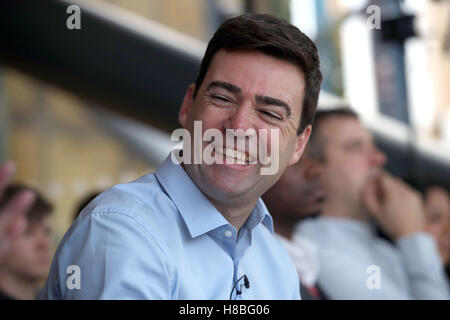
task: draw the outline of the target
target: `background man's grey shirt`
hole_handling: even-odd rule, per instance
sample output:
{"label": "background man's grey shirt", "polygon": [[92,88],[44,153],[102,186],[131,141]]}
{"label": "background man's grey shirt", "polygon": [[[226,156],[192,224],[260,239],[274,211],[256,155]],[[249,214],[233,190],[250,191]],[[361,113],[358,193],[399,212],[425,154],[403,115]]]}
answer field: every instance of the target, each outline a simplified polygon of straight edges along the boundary
{"label": "background man's grey shirt", "polygon": [[[369,224],[351,219],[339,218],[319,217],[306,220],[298,225],[295,232],[314,240],[319,247],[319,255],[321,267],[319,278],[319,284],[330,299],[450,299],[444,269],[434,239],[428,233],[419,233],[398,239],[394,245],[376,235],[375,228]],[[379,283],[371,282],[374,276],[379,276]],[[379,267],[379,274],[375,275],[374,268],[369,266]]]}

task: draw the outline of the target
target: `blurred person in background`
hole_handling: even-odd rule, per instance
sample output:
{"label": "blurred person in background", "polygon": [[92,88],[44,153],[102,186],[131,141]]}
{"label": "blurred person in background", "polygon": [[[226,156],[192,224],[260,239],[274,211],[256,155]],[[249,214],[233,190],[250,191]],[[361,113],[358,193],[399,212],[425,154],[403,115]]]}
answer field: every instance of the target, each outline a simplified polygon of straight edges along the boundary
{"label": "blurred person in background", "polygon": [[8,251],[12,242],[20,236],[26,230],[26,220],[25,215],[34,202],[35,196],[31,190],[23,190],[11,197],[6,202],[4,195],[6,189],[10,182],[15,170],[14,164],[11,162],[0,165],[0,246],[0,264],[4,256]]}
{"label": "blurred person in background", "polygon": [[[35,299],[42,283],[46,278],[48,274],[51,260],[50,219],[50,215],[53,209],[50,203],[41,196],[36,190],[32,191],[36,198],[33,204],[26,214],[27,226],[24,233],[12,241],[0,264],[0,299],[7,300],[31,300]],[[31,190],[27,186],[11,185],[6,190],[0,202],[0,207],[12,199],[17,194],[25,190]]]}
{"label": "blurred person in background", "polygon": [[[425,232],[424,206],[421,196],[406,184],[384,172],[383,167],[386,161],[386,156],[375,147],[371,134],[362,126],[355,113],[347,109],[317,111],[314,123],[314,129],[304,155],[317,164],[326,196],[319,218],[303,220],[294,232],[312,239],[317,244],[320,261],[319,285],[330,299],[448,299],[449,295],[442,263],[434,237]],[[393,239],[393,244],[378,236],[373,221],[377,224],[386,235]]]}
{"label": "blurred person in background", "polygon": [[425,195],[425,212],[426,216],[425,223],[425,230],[434,236],[437,243],[442,261],[448,272],[450,257],[450,199],[449,192],[444,188],[438,185],[434,185],[427,188]]}
{"label": "blurred person in background", "polygon": [[320,213],[325,194],[318,178],[319,172],[316,171],[317,166],[313,166],[311,160],[302,157],[297,163],[287,167],[285,171],[278,181],[262,197],[274,221],[274,229],[278,238],[284,245],[291,257],[296,267],[299,277],[302,300],[314,300],[325,299],[325,295],[317,285],[320,267],[319,258],[317,254],[317,247],[314,242],[299,233],[293,233],[296,224],[305,218],[316,216]]}

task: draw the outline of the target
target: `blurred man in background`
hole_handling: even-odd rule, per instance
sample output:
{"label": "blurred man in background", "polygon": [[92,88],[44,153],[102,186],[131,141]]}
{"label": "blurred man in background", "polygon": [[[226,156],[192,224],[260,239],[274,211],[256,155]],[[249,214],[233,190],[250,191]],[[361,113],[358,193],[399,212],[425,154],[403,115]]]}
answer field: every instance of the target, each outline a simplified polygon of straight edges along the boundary
{"label": "blurred man in background", "polygon": [[[319,276],[319,284],[330,299],[449,299],[443,267],[436,243],[431,235],[425,232],[425,222],[423,202],[420,195],[398,179],[394,178],[383,171],[383,167],[386,161],[385,155],[376,148],[369,132],[363,127],[355,114],[347,108],[317,112],[309,145],[305,151],[305,156],[317,165],[326,195],[321,214],[317,219],[308,219],[301,223],[296,232],[313,239],[318,246],[321,269]],[[379,237],[371,220],[375,220],[378,226],[394,241],[394,245]]]}
{"label": "blurred man in background", "polygon": [[[38,192],[33,191],[36,197],[35,201],[26,214],[27,226],[25,232],[12,241],[0,264],[0,299],[11,299],[30,300],[35,299],[42,283],[46,278],[49,271],[51,259],[50,232],[50,215],[53,210],[51,204],[44,199]],[[29,189],[28,187],[12,185],[7,188],[0,202],[0,208],[13,199],[15,195]]]}
{"label": "blurred man in background", "polygon": [[314,242],[299,233],[293,234],[295,226],[303,219],[319,214],[325,195],[319,179],[317,168],[310,159],[302,158],[297,163],[288,167],[274,186],[263,195],[264,202],[271,213],[274,223],[274,229],[278,238],[284,245],[291,257],[296,267],[299,277],[302,300],[311,300],[324,299],[325,297],[323,293],[317,285],[320,268],[319,259],[317,253],[317,247]]}
{"label": "blurred man in background", "polygon": [[3,205],[0,205],[0,263],[10,247],[12,242],[24,232],[26,227],[26,220],[25,215],[33,203],[36,196],[29,190],[23,190],[12,197],[7,201],[4,200],[4,193],[7,187],[10,182],[15,170],[14,163],[7,163],[0,166],[0,201]]}
{"label": "blurred man in background", "polygon": [[426,218],[425,220],[426,224],[425,228],[429,233],[433,235],[436,241],[443,264],[448,270],[450,263],[450,197],[448,191],[444,188],[437,185],[433,185],[427,189],[425,196],[425,208]]}

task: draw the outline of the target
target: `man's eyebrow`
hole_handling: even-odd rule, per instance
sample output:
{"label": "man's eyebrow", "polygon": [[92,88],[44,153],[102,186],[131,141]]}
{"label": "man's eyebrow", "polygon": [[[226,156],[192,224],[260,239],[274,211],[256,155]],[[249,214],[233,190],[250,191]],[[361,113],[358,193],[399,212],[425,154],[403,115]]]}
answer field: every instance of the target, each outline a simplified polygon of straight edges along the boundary
{"label": "man's eyebrow", "polygon": [[275,106],[284,107],[287,112],[288,116],[292,115],[291,114],[291,109],[289,105],[285,102],[279,99],[273,97],[257,95],[255,98],[257,103],[262,104]]}
{"label": "man's eyebrow", "polygon": [[356,138],[354,138],[345,142],[344,145],[346,147],[359,147],[364,145],[364,138],[360,137]]}
{"label": "man's eyebrow", "polygon": [[352,139],[345,142],[346,145],[358,145],[363,144],[363,139],[361,138],[352,138]]}
{"label": "man's eyebrow", "polygon": [[242,90],[239,87],[227,82],[219,81],[212,81],[208,86],[206,90],[207,91],[213,88],[222,88],[235,94],[241,93]]}

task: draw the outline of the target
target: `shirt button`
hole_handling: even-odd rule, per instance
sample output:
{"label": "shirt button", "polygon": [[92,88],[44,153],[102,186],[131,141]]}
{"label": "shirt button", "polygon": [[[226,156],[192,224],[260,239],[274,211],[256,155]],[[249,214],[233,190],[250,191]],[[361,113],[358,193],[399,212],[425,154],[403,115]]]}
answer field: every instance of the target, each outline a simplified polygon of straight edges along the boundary
{"label": "shirt button", "polygon": [[232,237],[233,234],[231,230],[226,230],[224,234],[225,236],[225,237],[229,238]]}

